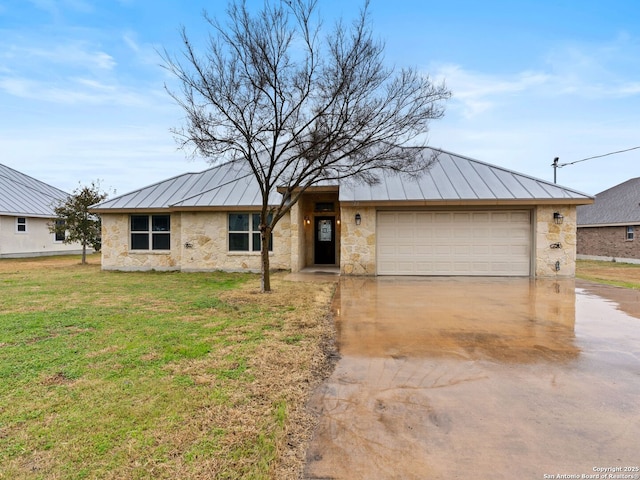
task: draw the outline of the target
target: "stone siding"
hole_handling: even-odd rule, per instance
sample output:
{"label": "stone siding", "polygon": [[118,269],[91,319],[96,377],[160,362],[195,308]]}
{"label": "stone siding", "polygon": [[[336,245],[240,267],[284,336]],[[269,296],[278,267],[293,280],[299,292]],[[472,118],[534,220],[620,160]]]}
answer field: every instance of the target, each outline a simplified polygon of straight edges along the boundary
{"label": "stone siding", "polygon": [[[535,228],[535,275],[539,277],[573,277],[575,273],[576,247],[577,243],[576,232],[576,207],[567,205],[545,205],[536,207],[534,224]],[[554,220],[554,212],[560,212],[564,217],[562,224],[556,224]],[[556,271],[556,264],[559,260],[561,269]],[[552,244],[560,244],[560,248],[551,248]]]}
{"label": "stone siding", "polygon": [[129,214],[108,214],[101,214],[102,224],[102,268],[106,270],[123,270],[132,271],[157,270],[161,271],[180,270],[180,255],[181,249],[180,228],[180,215],[171,215],[171,249],[166,251],[131,251],[129,247],[130,243],[129,234]]}
{"label": "stone siding", "polygon": [[[341,207],[341,243],[340,266],[341,274],[348,275],[376,275],[376,225],[377,217],[375,207]],[[362,218],[359,226],[355,224],[355,216],[358,212]]]}
{"label": "stone siding", "polygon": [[[103,227],[102,268],[109,270],[163,270],[208,271],[218,270],[231,271],[260,271],[261,265],[260,252],[228,252],[228,212],[178,212],[171,214],[171,249],[167,251],[132,251],[129,247],[129,214],[102,214]],[[288,214],[278,224],[273,234],[273,251],[270,255],[270,269],[291,269],[291,259],[290,222]]]}
{"label": "stone siding", "polygon": [[[182,271],[201,271],[214,270],[259,272],[261,268],[261,257],[260,252],[228,252],[228,212],[183,212],[182,217]],[[291,266],[291,254],[290,215],[286,214],[278,223],[273,233],[273,250],[270,254],[270,269],[290,270]],[[187,243],[191,244],[191,248],[184,248]]]}
{"label": "stone siding", "polygon": [[604,257],[610,259],[640,259],[640,236],[640,226],[634,226],[635,236],[634,240],[626,240],[627,226],[612,226],[610,227],[584,227],[578,228],[577,232],[578,246],[577,251],[578,255]]}

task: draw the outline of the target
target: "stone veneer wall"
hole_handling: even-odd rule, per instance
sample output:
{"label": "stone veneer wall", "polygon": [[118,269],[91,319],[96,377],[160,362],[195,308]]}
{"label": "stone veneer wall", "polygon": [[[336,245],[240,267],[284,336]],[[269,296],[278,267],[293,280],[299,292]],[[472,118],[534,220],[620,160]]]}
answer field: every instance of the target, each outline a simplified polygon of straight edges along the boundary
{"label": "stone veneer wall", "polygon": [[171,215],[171,249],[167,251],[129,251],[129,214],[101,214],[102,224],[102,269],[107,270],[180,270],[181,241],[180,236],[180,215]]}
{"label": "stone veneer wall", "polygon": [[[129,250],[129,214],[102,214],[102,221],[102,268],[109,270],[172,270],[195,271],[223,270],[228,271],[259,271],[261,266],[260,252],[228,252],[227,229],[228,212],[179,212],[171,214],[171,250],[166,252],[158,251],[142,252]],[[278,224],[273,234],[273,251],[270,256],[270,268],[275,269],[291,269],[291,253],[290,222],[288,214]],[[185,244],[191,245],[188,249]]]}
{"label": "stone veneer wall", "polygon": [[[575,277],[577,239],[576,232],[576,207],[571,205],[545,205],[536,207],[535,216],[535,275],[541,277]],[[564,217],[562,224],[555,224],[553,216],[555,212],[560,212]],[[550,244],[561,243],[562,248],[550,248]],[[556,272],[555,265],[558,260],[560,264],[560,270]]]}
{"label": "stone veneer wall", "polygon": [[[340,266],[341,274],[348,275],[376,275],[376,207],[350,207],[341,207],[341,239]],[[361,215],[361,225],[356,226],[355,221],[356,212]]]}

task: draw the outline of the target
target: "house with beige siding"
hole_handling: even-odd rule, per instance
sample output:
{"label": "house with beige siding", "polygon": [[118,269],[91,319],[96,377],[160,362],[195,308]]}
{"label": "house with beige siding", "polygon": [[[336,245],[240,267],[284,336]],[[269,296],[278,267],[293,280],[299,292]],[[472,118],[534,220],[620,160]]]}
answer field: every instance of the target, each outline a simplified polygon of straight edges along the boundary
{"label": "house with beige siding", "polygon": [[55,220],[54,207],[58,202],[67,198],[68,194],[61,190],[4,165],[0,164],[0,258],[29,257],[48,255],[71,254],[81,253],[81,244],[63,244],[64,238],[49,231],[49,224]]}
{"label": "house with beige siding", "polygon": [[594,204],[579,206],[577,210],[577,229],[578,239],[577,250],[578,258],[611,261],[619,261],[629,263],[640,263],[640,178],[634,178],[596,194]]}
{"label": "house with beige siding", "polygon": [[[309,267],[332,267],[348,275],[574,276],[575,272],[576,244],[576,206],[594,202],[589,195],[493,165],[452,153],[440,152],[434,164],[418,178],[385,175],[378,185],[345,183],[325,184],[309,188],[274,229],[271,241],[270,264],[272,268],[296,272]],[[260,271],[258,215],[261,204],[258,186],[252,174],[242,166],[227,162],[198,173],[187,173],[100,203],[91,209],[102,217],[102,268],[107,270]],[[273,192],[269,202],[280,204],[280,193]]]}

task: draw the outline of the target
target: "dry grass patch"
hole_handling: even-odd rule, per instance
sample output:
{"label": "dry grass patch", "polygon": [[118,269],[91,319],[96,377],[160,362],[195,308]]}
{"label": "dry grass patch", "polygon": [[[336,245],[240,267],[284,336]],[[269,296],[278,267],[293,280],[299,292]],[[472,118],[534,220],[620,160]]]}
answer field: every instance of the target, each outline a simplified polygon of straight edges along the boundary
{"label": "dry grass patch", "polygon": [[634,264],[616,262],[598,261],[578,260],[576,268],[576,276],[582,279],[596,282],[636,289],[640,289],[640,265]]}
{"label": "dry grass patch", "polygon": [[311,391],[329,371],[333,332],[329,307],[334,285],[285,282],[283,274],[273,276],[273,294],[258,294],[259,278],[254,275],[214,273],[141,273],[101,272],[98,265],[81,266],[75,257],[61,257],[31,260],[0,260],[0,286],[4,295],[0,308],[0,479],[81,478],[117,479],[209,478],[299,478],[314,420],[305,408]]}

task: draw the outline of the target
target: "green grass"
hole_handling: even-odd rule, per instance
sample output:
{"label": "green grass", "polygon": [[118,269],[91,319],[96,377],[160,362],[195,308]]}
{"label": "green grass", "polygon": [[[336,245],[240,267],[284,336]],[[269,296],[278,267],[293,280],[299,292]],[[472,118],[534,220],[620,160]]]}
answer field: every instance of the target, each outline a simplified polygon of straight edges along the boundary
{"label": "green grass", "polygon": [[[287,385],[286,370],[275,380],[272,392],[259,362],[269,352],[285,356],[304,341],[313,346],[317,339],[288,321],[296,311],[288,304],[274,305],[247,289],[258,282],[255,275],[218,273],[101,272],[98,265],[81,266],[71,262],[63,267],[20,270],[18,261],[15,273],[0,260],[0,479],[169,478],[273,478],[277,452],[281,450],[290,402],[280,385]],[[302,359],[299,368],[304,370],[309,359]]]}
{"label": "green grass", "polygon": [[640,265],[627,263],[589,260],[578,260],[576,264],[576,277],[593,282],[634,289],[640,289]]}

